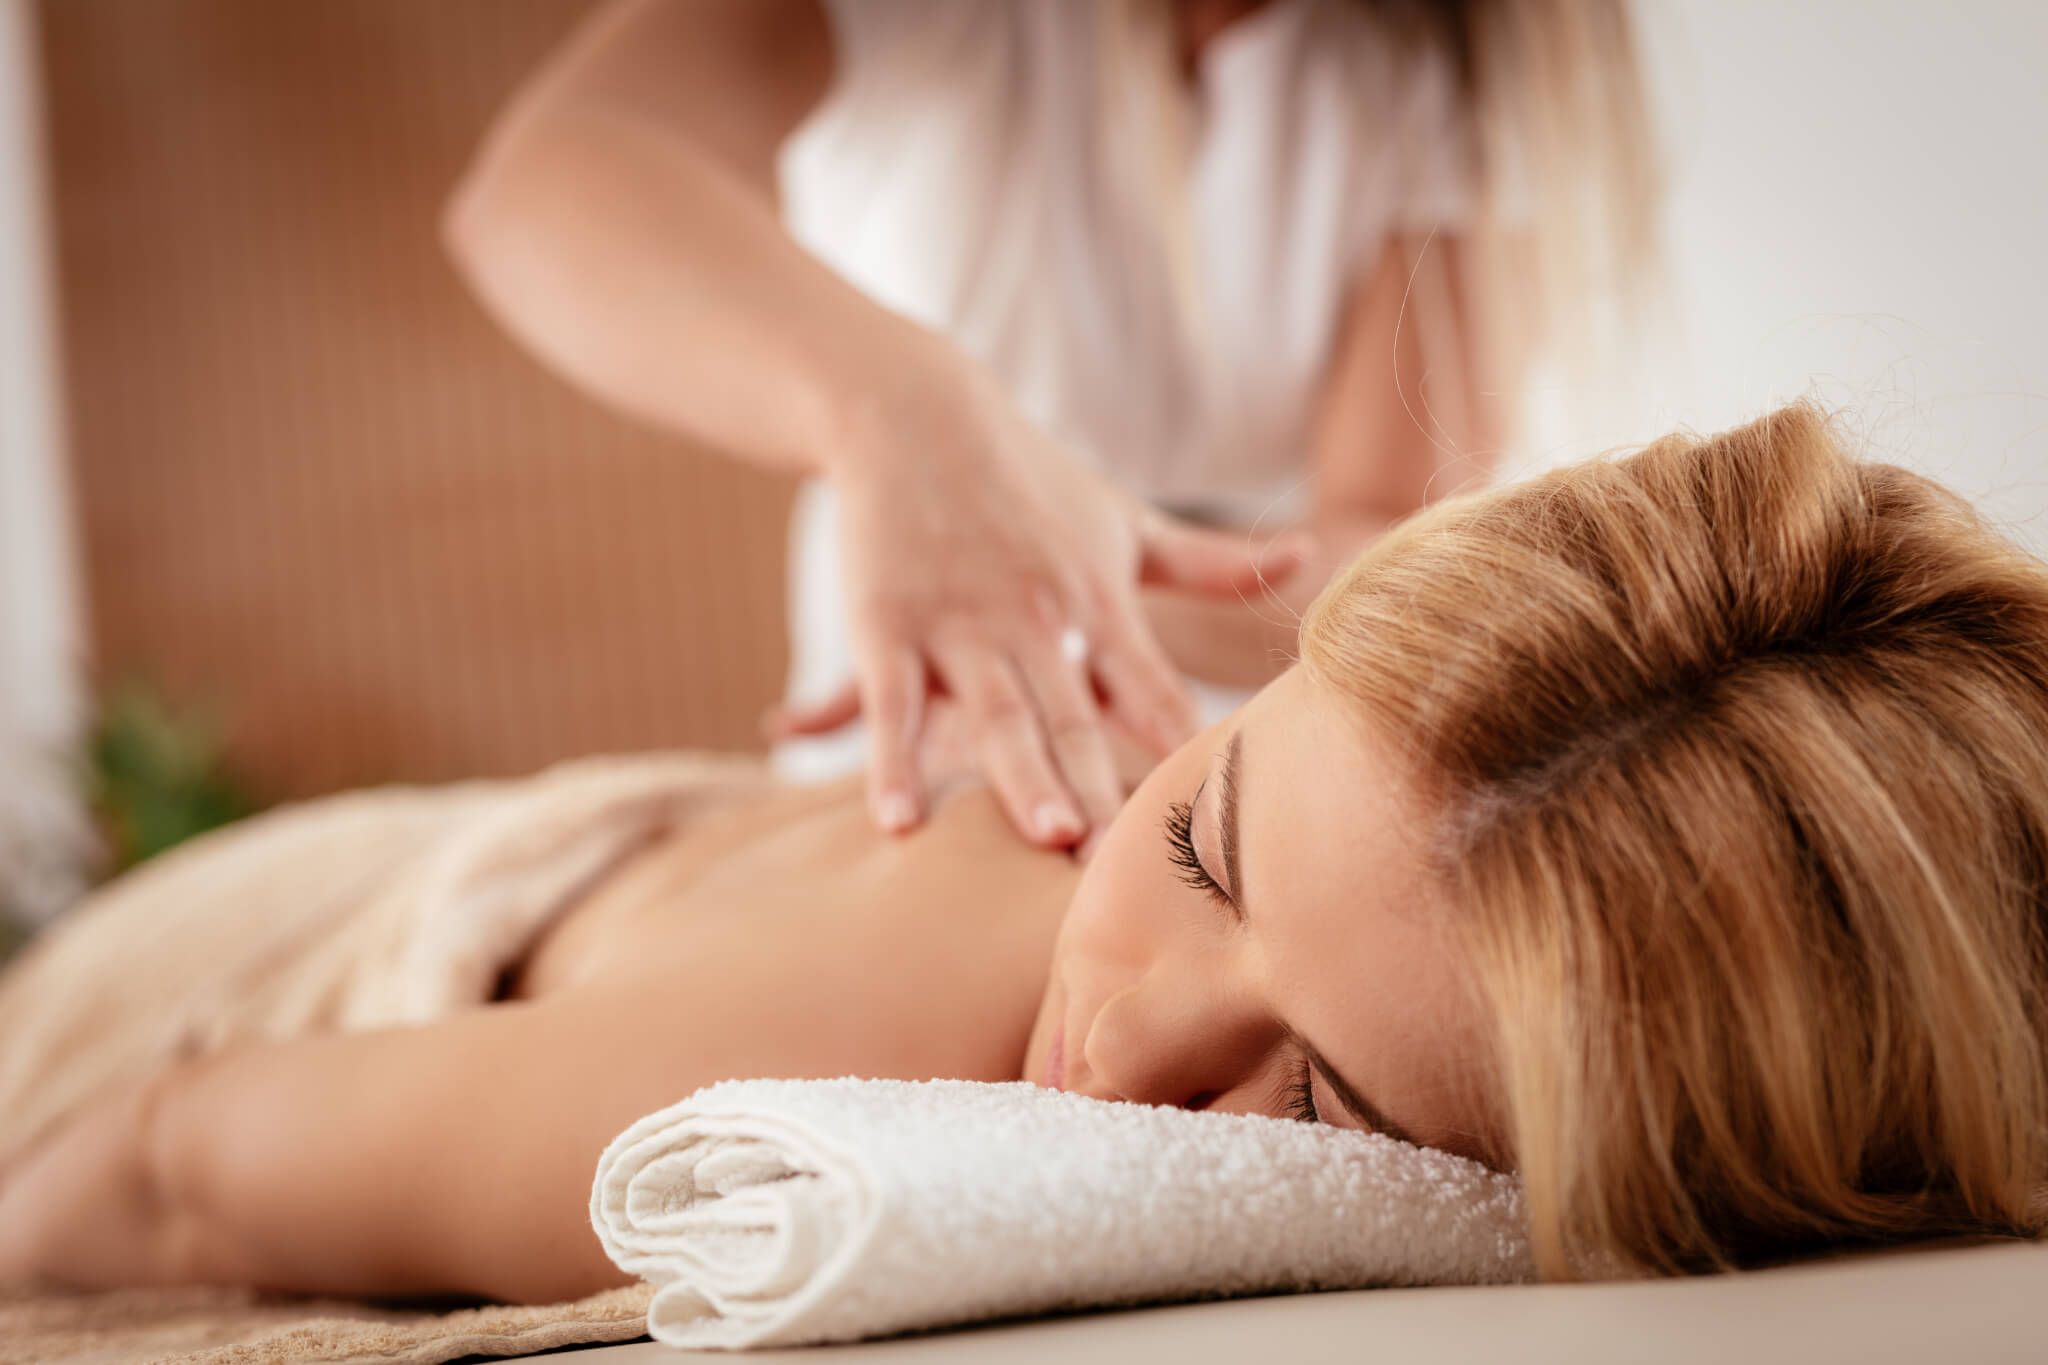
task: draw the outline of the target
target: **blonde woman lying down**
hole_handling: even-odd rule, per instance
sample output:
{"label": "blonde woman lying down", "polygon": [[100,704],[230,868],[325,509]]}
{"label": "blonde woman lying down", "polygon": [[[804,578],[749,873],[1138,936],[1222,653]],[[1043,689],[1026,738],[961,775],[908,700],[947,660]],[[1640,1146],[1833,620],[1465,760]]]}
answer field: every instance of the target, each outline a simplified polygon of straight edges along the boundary
{"label": "blonde woman lying down", "polygon": [[[712,1081],[738,1075],[1023,1078],[1096,1096],[1375,1128],[1520,1171],[1542,1268],[1559,1277],[1601,1252],[1657,1273],[1955,1231],[2036,1235],[2048,1137],[2043,910],[2048,891],[2048,572],[1922,478],[1840,455],[1816,413],[1797,407],[1709,441],[1682,438],[1424,513],[1338,576],[1304,624],[1299,665],[1149,774],[1086,869],[1021,844],[983,794],[954,795],[925,832],[895,842],[874,833],[855,791],[750,791],[639,846],[519,946],[501,986],[416,1025],[341,1032],[332,1009],[302,1004],[301,1037],[231,1039],[107,1085],[0,1146],[0,1279],[94,1286],[199,1281],[364,1294],[457,1291],[522,1301],[568,1298],[620,1281],[586,1224],[596,1155],[631,1120]],[[116,923],[139,961],[179,948],[141,896],[85,909],[0,984],[0,1028],[36,1037],[39,977],[70,972],[111,1009],[139,990],[170,1031],[181,986],[68,960],[64,940]],[[346,799],[300,812],[306,866],[347,840]],[[226,837],[178,856],[188,886],[231,855]],[[311,896],[360,871],[329,855]],[[94,1025],[73,999],[72,1043],[89,1046]]]}

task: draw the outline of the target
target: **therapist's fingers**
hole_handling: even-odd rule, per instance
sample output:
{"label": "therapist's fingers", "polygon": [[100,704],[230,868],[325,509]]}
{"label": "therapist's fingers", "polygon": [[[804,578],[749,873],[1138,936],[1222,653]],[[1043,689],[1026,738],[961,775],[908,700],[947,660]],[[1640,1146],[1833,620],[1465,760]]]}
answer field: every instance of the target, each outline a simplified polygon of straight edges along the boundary
{"label": "therapist's fingers", "polygon": [[1140,528],[1140,581],[1146,585],[1226,597],[1252,592],[1290,577],[1314,548],[1314,539],[1307,531],[1285,531],[1262,546],[1255,546],[1243,530],[1220,531],[1191,526],[1154,511],[1145,518]]}
{"label": "therapist's fingers", "polygon": [[1108,696],[1109,709],[1128,732],[1162,756],[1176,749],[1198,730],[1199,713],[1182,677],[1155,638],[1133,595],[1099,625],[1090,656],[1094,673]]}
{"label": "therapist's fingers", "polygon": [[848,725],[861,715],[862,707],[859,679],[849,678],[828,696],[811,702],[779,704],[768,708],[763,716],[761,727],[764,737],[772,741],[830,733]]}
{"label": "therapist's fingers", "polygon": [[915,650],[899,644],[857,644],[860,702],[869,724],[868,797],[872,816],[880,827],[892,833],[907,831],[923,818],[923,786],[919,770],[918,748],[926,694],[926,670],[922,656]]}
{"label": "therapist's fingers", "polygon": [[1083,835],[1087,824],[1049,755],[1041,715],[1008,653],[987,640],[957,641],[934,651],[934,660],[947,688],[965,709],[985,774],[1016,828],[1027,840],[1049,847],[1063,847]]}
{"label": "therapist's fingers", "polygon": [[1046,639],[1019,651],[1016,666],[1035,698],[1048,746],[1067,787],[1077,800],[1091,835],[1107,827],[1122,805],[1124,795],[1110,743],[1107,718],[1097,701],[1084,662],[1063,657],[1054,640]]}

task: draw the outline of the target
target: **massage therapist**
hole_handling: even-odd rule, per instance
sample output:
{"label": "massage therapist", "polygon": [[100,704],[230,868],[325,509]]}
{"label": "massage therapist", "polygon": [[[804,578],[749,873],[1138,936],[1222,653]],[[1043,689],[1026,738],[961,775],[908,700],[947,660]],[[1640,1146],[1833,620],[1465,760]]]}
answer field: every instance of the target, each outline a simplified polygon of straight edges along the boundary
{"label": "massage therapist", "polygon": [[791,776],[822,776],[867,762],[871,811],[890,830],[916,826],[928,798],[920,749],[943,717],[1027,839],[1082,845],[1122,803],[1116,747],[1165,751],[1283,668],[1298,611],[1333,570],[1393,520],[1488,475],[1543,323],[1573,312],[1598,271],[1625,272],[1645,235],[1648,175],[1633,57],[1620,0],[1268,0],[625,0],[600,8],[510,101],[449,206],[446,235],[467,278],[498,320],[548,365],[613,407],[763,465],[809,475],[793,512],[792,660],[778,765]]}

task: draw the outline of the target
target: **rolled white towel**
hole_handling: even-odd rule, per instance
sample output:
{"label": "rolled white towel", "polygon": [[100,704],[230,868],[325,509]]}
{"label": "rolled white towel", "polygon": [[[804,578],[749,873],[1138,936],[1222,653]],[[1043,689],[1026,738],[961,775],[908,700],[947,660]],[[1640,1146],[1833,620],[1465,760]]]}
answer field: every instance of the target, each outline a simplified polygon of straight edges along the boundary
{"label": "rolled white towel", "polygon": [[651,1334],[674,1346],[734,1348],[844,1341],[1009,1315],[1117,1304],[1311,1289],[1515,1281],[1531,1277],[1518,1183],[1469,1160],[1381,1136],[1286,1120],[1100,1101],[1029,1084],[841,1079],[725,1081],[636,1123],[611,1143],[598,1163],[591,1218],[613,1262],[657,1286],[648,1314]]}

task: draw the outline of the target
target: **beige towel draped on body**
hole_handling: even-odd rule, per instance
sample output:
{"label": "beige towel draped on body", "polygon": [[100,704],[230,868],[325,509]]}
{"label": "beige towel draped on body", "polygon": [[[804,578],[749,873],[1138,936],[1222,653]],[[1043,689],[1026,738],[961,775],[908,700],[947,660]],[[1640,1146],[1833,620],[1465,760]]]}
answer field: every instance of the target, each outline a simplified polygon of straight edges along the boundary
{"label": "beige towel draped on body", "polygon": [[[621,856],[676,825],[770,788],[766,766],[750,758],[680,753],[574,760],[527,779],[376,789],[275,810],[178,848],[96,893],[43,935],[0,978],[0,1166],[101,1087],[145,1076],[169,1058],[242,1040],[423,1022],[491,1000],[500,978],[556,916]],[[644,1331],[645,1290],[632,1287],[549,1307],[490,1307],[440,1315],[202,1291],[0,1298],[0,1359],[348,1360],[428,1362],[638,1336]]]}

